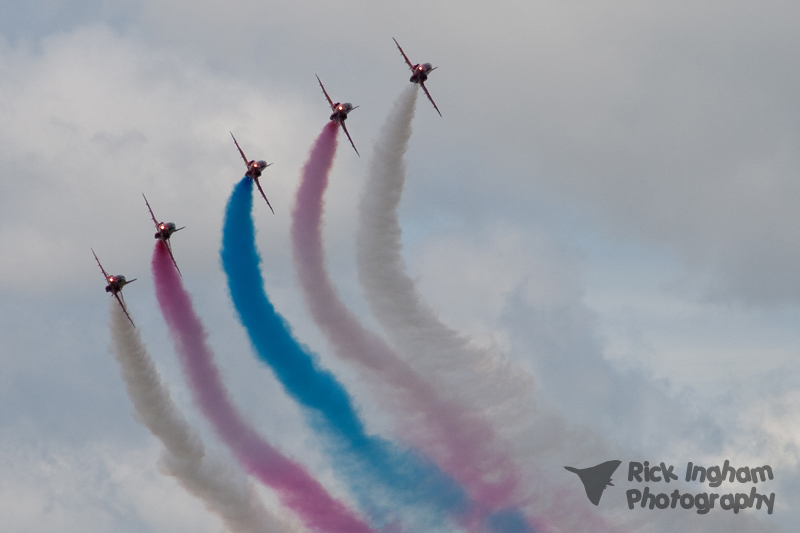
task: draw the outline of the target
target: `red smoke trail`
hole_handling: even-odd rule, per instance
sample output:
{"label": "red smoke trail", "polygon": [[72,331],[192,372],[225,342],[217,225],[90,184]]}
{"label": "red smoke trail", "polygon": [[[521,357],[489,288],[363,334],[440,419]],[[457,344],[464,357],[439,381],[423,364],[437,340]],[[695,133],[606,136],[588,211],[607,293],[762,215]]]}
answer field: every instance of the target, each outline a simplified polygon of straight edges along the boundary
{"label": "red smoke trail", "polygon": [[285,457],[261,437],[249,426],[231,403],[213,360],[212,352],[206,341],[207,335],[167,251],[164,243],[158,241],[155,248],[152,263],[157,299],[169,328],[184,371],[187,376],[195,401],[212,424],[217,433],[247,470],[264,484],[276,490],[283,504],[294,511],[309,528],[322,531],[341,533],[365,533],[373,531],[344,505],[331,497],[322,486],[305,471],[303,467]]}
{"label": "red smoke trail", "polygon": [[321,234],[325,192],[336,149],[337,124],[329,123],[323,129],[315,143],[302,173],[302,179],[293,212],[292,238],[295,263],[307,304],[315,321],[324,332],[340,358],[352,360],[375,373],[381,382],[392,386],[399,399],[394,410],[404,425],[402,434],[411,436],[415,444],[465,488],[472,499],[490,512],[514,506],[520,480],[517,468],[483,417],[468,413],[456,403],[446,401],[378,336],[365,328],[340,299],[326,269]]}

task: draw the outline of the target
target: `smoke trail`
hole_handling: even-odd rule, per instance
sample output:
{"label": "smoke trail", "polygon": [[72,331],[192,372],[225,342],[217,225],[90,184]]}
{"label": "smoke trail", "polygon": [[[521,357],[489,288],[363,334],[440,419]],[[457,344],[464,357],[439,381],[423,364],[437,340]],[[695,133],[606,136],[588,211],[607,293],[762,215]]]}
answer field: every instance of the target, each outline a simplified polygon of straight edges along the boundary
{"label": "smoke trail", "polygon": [[164,445],[161,461],[162,468],[176,479],[189,492],[203,501],[207,508],[222,519],[227,529],[235,533],[266,533],[299,532],[303,529],[290,524],[287,520],[274,516],[263,506],[252,485],[241,472],[222,457],[207,455],[200,437],[189,424],[173,402],[141,339],[139,331],[133,327],[116,301],[111,300],[111,328],[116,358],[120,365],[123,378],[139,419]]}
{"label": "smoke trail", "polygon": [[373,513],[376,520],[399,519],[392,514],[407,508],[415,514],[403,518],[426,522],[416,528],[428,531],[445,521],[445,516],[455,516],[460,519],[472,511],[463,490],[439,471],[435,465],[378,437],[367,435],[347,392],[331,373],[319,367],[317,356],[301,345],[293,337],[288,324],[275,310],[264,291],[252,217],[252,182],[245,177],[234,189],[226,209],[221,255],[233,302],[260,358],[270,366],[289,394],[307,409],[313,427],[327,439],[334,465],[345,478],[363,506]]}
{"label": "smoke trail", "polygon": [[[621,450],[610,450],[592,433],[567,429],[559,414],[538,404],[532,377],[519,371],[499,354],[470,346],[468,340],[441,323],[435,313],[422,300],[406,271],[402,258],[397,210],[405,179],[404,155],[410,134],[411,117],[402,103],[404,95],[382,129],[370,166],[360,206],[357,246],[359,276],[373,312],[400,353],[420,374],[459,401],[476,409],[487,409],[495,426],[512,439],[519,461],[522,465],[553,465],[554,475],[547,471],[550,477],[534,475],[530,469],[525,470],[525,481],[540,498],[530,506],[531,513],[546,519],[546,524],[536,524],[537,530],[597,533],[612,531],[703,531],[707,532],[764,531],[777,529],[773,524],[754,515],[726,513],[697,519],[694,514],[630,514],[626,505],[608,516],[619,528],[605,524],[603,518],[591,510],[579,484],[577,494],[573,485],[564,486],[561,465],[579,463],[589,466],[596,458],[609,459],[619,454]],[[497,516],[493,525],[496,532],[516,531],[513,516]]]}
{"label": "smoke trail", "polygon": [[282,503],[293,510],[309,528],[321,531],[343,533],[365,533],[373,531],[342,504],[331,497],[320,484],[299,465],[283,456],[250,427],[231,403],[213,360],[213,355],[206,341],[207,335],[166,249],[165,244],[159,241],[155,248],[152,263],[158,301],[170,331],[195,400],[218,434],[248,471],[266,485],[276,490]]}
{"label": "smoke trail", "polygon": [[[413,106],[409,101],[416,93],[403,92],[383,127],[369,166],[368,175],[360,203],[357,236],[357,264],[359,277],[371,310],[405,360],[450,400],[464,406],[471,412],[488,412],[504,441],[513,443],[518,462],[533,466],[533,458],[558,452],[562,461],[565,454],[574,462],[597,453],[602,447],[587,433],[568,433],[561,417],[537,404],[531,377],[515,368],[507,359],[489,351],[471,347],[468,340],[441,323],[435,313],[421,299],[412,280],[407,274],[401,254],[401,231],[398,221],[398,208],[405,182],[405,154],[411,133]],[[546,507],[547,521],[571,531],[585,530],[600,531],[604,529],[597,516],[573,512],[578,507],[563,502],[558,506],[532,499],[527,503],[528,514],[541,517]],[[527,466],[525,476],[528,493],[540,496],[543,488],[549,491],[556,486],[545,481],[535,467]],[[507,531],[507,521],[497,520],[497,531]],[[581,494],[563,492],[562,498],[575,498],[579,503]],[[547,525],[536,520],[536,529],[546,529]],[[575,443],[565,452],[566,441]]]}
{"label": "smoke trail", "polygon": [[[451,402],[445,402],[430,384],[425,381],[388,346],[384,340],[365,328],[340,299],[325,267],[322,239],[322,224],[323,198],[336,149],[336,125],[328,123],[316,140],[303,171],[292,220],[292,232],[294,259],[305,298],[315,322],[325,333],[339,357],[354,361],[378,375],[380,383],[391,385],[395,396],[392,400],[396,416],[401,417],[402,435],[424,450],[426,454],[467,488],[471,497],[488,509],[496,511],[515,505],[520,481],[517,467],[484,419]],[[399,103],[403,108],[402,115],[413,116],[416,98],[416,86],[410,86]],[[381,389],[383,399],[388,391]]]}

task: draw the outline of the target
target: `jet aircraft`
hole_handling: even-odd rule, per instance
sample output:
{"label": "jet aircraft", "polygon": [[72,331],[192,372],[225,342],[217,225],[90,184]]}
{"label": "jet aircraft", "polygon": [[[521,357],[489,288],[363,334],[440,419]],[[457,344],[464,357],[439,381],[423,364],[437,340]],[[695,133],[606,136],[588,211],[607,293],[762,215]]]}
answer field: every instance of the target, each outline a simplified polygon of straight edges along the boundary
{"label": "jet aircraft", "polygon": [[174,258],[171,246],[170,238],[172,234],[185,228],[186,227],[177,228],[173,222],[158,222],[144,194],[143,197],[150,213],[157,230],[157,233],[153,236],[157,239],[163,242],[179,274],[181,273]]}
{"label": "jet aircraft", "polygon": [[360,158],[360,155],[353,142],[346,127],[345,122],[349,112],[360,106],[354,106],[350,103],[342,103],[338,102],[334,103],[326,91],[321,81],[318,76],[316,76],[325,96],[329,103],[333,112],[329,119],[340,124],[349,141],[357,154]]}
{"label": "jet aircraft", "polygon": [[412,64],[397,41],[393,38],[394,41],[407,64],[412,71],[412,75],[409,81],[413,83],[418,83],[421,87],[439,115],[442,116],[440,111],[424,84],[428,77],[428,73],[437,68],[432,66],[430,63],[418,64]]}
{"label": "jet aircraft", "polygon": [[261,161],[249,160],[246,157],[232,133],[230,132],[236,146],[247,167],[246,176],[252,179],[256,184],[262,196],[274,215],[274,211],[261,186],[258,178],[261,176],[263,170],[267,167],[271,165],[262,160]]}
{"label": "jet aircraft", "polygon": [[92,248],[92,252],[103,274],[107,284],[104,291],[111,293],[117,300],[126,316],[134,327],[135,326],[128,312],[121,292],[124,286],[137,280],[135,278],[128,281],[125,276],[119,275],[108,275],[96,255]]}

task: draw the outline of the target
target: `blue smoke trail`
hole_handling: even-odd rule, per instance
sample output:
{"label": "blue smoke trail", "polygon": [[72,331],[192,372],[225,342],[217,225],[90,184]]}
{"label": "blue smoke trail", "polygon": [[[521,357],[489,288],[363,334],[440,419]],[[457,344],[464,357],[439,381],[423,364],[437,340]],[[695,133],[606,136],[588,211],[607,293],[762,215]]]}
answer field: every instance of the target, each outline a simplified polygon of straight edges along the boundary
{"label": "blue smoke trail", "polygon": [[445,516],[463,520],[472,510],[465,491],[430,462],[381,438],[367,435],[347,392],[329,371],[320,368],[317,356],[293,338],[289,324],[276,311],[265,293],[259,265],[261,261],[255,242],[255,230],[252,218],[252,180],[244,177],[234,189],[226,209],[221,257],[233,303],[258,355],[273,371],[288,393],[307,409],[313,428],[329,437],[334,465],[345,477],[350,489],[373,518],[386,524],[387,516],[402,506],[411,506],[421,513],[416,517],[443,522]]}

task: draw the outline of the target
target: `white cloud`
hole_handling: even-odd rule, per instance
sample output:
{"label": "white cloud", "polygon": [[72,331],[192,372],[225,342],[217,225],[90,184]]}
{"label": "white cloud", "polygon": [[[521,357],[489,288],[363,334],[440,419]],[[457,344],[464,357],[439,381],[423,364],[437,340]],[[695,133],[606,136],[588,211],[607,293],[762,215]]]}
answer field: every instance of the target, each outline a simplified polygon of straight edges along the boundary
{"label": "white cloud", "polygon": [[3,516],[3,527],[8,532],[39,531],[64,532],[103,531],[135,532],[146,528],[157,532],[189,528],[194,531],[213,533],[221,532],[221,524],[203,508],[199,502],[181,490],[173,479],[159,473],[156,467],[158,452],[155,445],[143,450],[121,449],[110,450],[96,443],[63,447],[58,451],[45,452],[19,447],[20,443],[4,439],[0,455],[1,480],[0,485],[0,512]]}
{"label": "white cloud", "polygon": [[[19,252],[3,258],[0,279],[7,286],[27,285],[29,289],[50,290],[58,280],[44,275],[57,263],[62,276],[82,280],[89,246],[94,246],[109,270],[115,271],[148,251],[152,231],[140,192],[146,192],[157,215],[174,219],[192,228],[186,232],[188,244],[176,243],[186,261],[199,257],[191,255],[201,234],[215,231],[229,186],[243,168],[227,131],[235,129],[248,153],[275,161],[274,155],[290,153],[299,127],[293,122],[303,115],[244,82],[215,78],[177,55],[116,36],[106,28],[86,28],[44,39],[41,52],[14,48],[0,58],[3,80],[0,84],[0,107],[4,108],[4,127],[0,133],[0,161],[4,162],[3,213],[0,223],[1,247]],[[287,160],[280,159],[275,171],[266,173],[263,185],[282,204],[292,188],[292,179],[273,179],[287,174]],[[269,127],[261,119],[270,116]]]}
{"label": "white cloud", "polygon": [[[233,129],[247,154],[273,162],[263,181],[277,214],[257,213],[268,288],[303,340],[326,350],[299,301],[287,245],[288,215],[300,166],[327,113],[313,74],[318,72],[333,94],[362,105],[349,122],[355,141],[365,156],[390,103],[408,78],[391,38],[396,36],[412,59],[439,65],[429,85],[445,116],[441,119],[420,100],[401,221],[408,240],[406,254],[426,296],[459,329],[497,343],[535,371],[547,394],[576,402],[563,408],[573,422],[587,420],[642,436],[643,447],[697,451],[748,448],[721,419],[749,433],[763,417],[764,444],[757,453],[791,466],[795,443],[791,392],[774,393],[760,367],[788,375],[794,371],[799,230],[796,220],[798,157],[795,57],[798,11],[793,3],[686,2],[661,6],[624,2],[589,6],[582,2],[408,3],[385,7],[363,1],[332,6],[311,2],[172,2],[84,3],[84,19],[37,12],[41,26],[8,30],[0,50],[0,291],[4,302],[2,336],[0,392],[15,408],[3,427],[18,432],[16,417],[34,420],[33,441],[78,432],[50,422],[81,410],[117,383],[105,349],[105,314],[89,307],[101,280],[88,248],[93,246],[109,270],[140,278],[131,305],[166,364],[175,366],[149,291],[148,260],[153,240],[140,192],[146,192],[157,215],[188,227],[174,243],[176,254],[242,399],[263,424],[277,424],[286,440],[327,476],[323,461],[290,407],[252,358],[228,306],[218,267],[219,227],[224,201],[242,169],[227,132]],[[0,513],[24,525],[35,519],[39,530],[84,531],[90,521],[114,530],[175,529],[197,504],[170,486],[135,449],[107,472],[119,492],[109,496],[102,482],[77,475],[85,450],[66,449],[67,465],[8,480],[2,490],[20,495],[19,506]],[[342,151],[336,161],[328,203],[325,238],[334,276],[345,298],[364,313],[352,267],[353,215],[366,163]],[[648,422],[682,394],[691,414],[706,415],[721,427],[702,428],[670,418],[678,429]],[[728,400],[749,380],[766,394],[759,410],[730,413]],[[69,507],[51,494],[49,475],[68,480],[76,494]],[[176,517],[137,491],[139,486],[180,501]],[[704,386],[691,379],[692,369],[729,376]],[[110,443],[123,441],[132,430],[126,424],[108,428]],[[79,428],[97,436],[99,421],[76,413]],[[96,416],[103,422],[121,406],[116,397]],[[139,464],[152,478],[125,470]],[[6,446],[4,460],[19,452]],[[268,413],[273,399],[281,412]]]}

